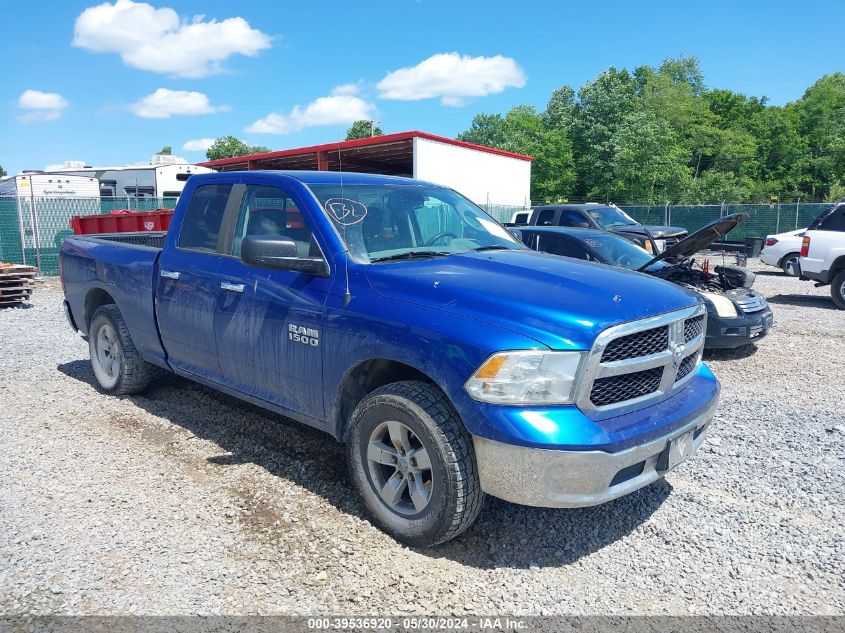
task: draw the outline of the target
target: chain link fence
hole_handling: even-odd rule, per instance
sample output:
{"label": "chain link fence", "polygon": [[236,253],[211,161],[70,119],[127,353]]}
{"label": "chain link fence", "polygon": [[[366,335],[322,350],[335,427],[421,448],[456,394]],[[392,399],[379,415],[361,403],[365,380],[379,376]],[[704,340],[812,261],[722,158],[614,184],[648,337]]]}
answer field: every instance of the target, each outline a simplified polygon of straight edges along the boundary
{"label": "chain link fence", "polygon": [[[833,203],[736,204],[686,205],[629,203],[616,203],[619,207],[640,223],[646,225],[664,225],[680,227],[692,232],[721,217],[736,213],[748,213],[749,219],[741,224],[729,234],[728,240],[741,242],[747,237],[760,237],[804,228]],[[492,205],[481,205],[488,213],[501,222],[509,222],[514,212],[526,209],[519,207]]]}
{"label": "chain link fence", "polygon": [[4,262],[33,265],[38,267],[40,274],[50,276],[58,274],[58,252],[65,237],[72,234],[70,219],[74,216],[102,214],[118,210],[150,211],[162,208],[174,209],[177,198],[135,198],[131,197],[97,198],[12,197],[0,199],[0,261]]}
{"label": "chain link fence", "polygon": [[[105,198],[61,198],[20,197],[16,198],[0,198],[0,261],[36,265],[42,275],[58,275],[58,252],[65,237],[72,234],[69,220],[76,215],[91,215],[126,209],[144,211],[175,207],[176,198],[141,198],[127,197]],[[740,212],[749,213],[749,220],[739,225],[729,236],[730,241],[742,241],[747,237],[762,237],[805,227],[827,207],[829,203],[679,205],[626,204],[620,202],[620,207],[639,222],[648,225],[668,225],[682,227],[691,232],[723,216]],[[522,206],[483,204],[482,208],[500,222],[510,222],[514,212],[525,210]]]}
{"label": "chain link fence", "polygon": [[678,226],[692,232],[723,216],[738,213],[747,213],[750,218],[736,227],[728,236],[728,241],[743,241],[747,237],[760,237],[805,228],[825,209],[833,203],[794,203],[790,204],[726,204],[704,205],[665,205],[619,204],[620,208],[642,224]]}

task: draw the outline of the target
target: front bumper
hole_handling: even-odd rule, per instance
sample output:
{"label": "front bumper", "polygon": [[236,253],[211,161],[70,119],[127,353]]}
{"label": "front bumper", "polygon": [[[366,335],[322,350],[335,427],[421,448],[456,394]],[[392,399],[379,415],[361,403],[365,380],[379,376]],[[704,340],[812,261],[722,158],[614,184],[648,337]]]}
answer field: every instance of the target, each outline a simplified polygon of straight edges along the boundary
{"label": "front bumper", "polygon": [[719,396],[715,395],[706,405],[693,412],[669,433],[616,452],[556,450],[511,445],[473,435],[482,491],[509,502],[538,507],[579,507],[597,505],[619,497],[645,486],[663,476],[678,464],[668,465],[671,441],[691,433],[692,441],[687,457],[698,449],[714,416]]}
{"label": "front bumper", "polygon": [[768,306],[764,309],[753,313],[741,313],[736,317],[720,317],[714,312],[708,310],[708,320],[705,344],[705,349],[730,349],[751,344],[765,337],[773,325],[773,316],[771,310]]}

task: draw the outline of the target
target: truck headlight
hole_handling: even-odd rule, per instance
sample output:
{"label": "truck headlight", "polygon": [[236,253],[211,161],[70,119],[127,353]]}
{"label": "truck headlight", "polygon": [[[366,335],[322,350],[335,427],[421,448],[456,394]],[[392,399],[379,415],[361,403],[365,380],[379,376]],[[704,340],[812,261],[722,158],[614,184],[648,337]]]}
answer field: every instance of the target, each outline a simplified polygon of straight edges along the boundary
{"label": "truck headlight", "polygon": [[573,391],[580,364],[585,353],[576,352],[514,351],[497,353],[488,358],[465,384],[465,388],[470,396],[479,401],[500,404],[530,404],[534,405],[571,403],[574,399]]}
{"label": "truck headlight", "polygon": [[718,294],[706,292],[701,292],[700,295],[711,302],[714,306],[718,315],[724,317],[736,317],[738,313],[737,312],[736,307],[732,301],[726,297]]}

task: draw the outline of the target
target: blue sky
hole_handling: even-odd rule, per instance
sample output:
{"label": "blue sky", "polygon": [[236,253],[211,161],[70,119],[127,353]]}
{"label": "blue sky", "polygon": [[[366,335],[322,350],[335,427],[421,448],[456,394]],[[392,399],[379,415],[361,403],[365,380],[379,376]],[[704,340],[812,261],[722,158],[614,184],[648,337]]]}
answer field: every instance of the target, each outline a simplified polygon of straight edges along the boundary
{"label": "blue sky", "polygon": [[305,0],[251,1],[191,0],[113,1],[37,0],[16,11],[4,11],[1,48],[5,71],[1,100],[0,162],[10,173],[75,159],[96,165],[144,162],[163,144],[192,161],[204,159],[201,140],[228,134],[278,149],[343,139],[350,116],[375,117],[386,132],[418,129],[451,137],[465,129],[477,112],[502,112],[521,102],[543,108],[552,90],[564,84],[578,87],[609,66],[632,68],[680,55],[698,55],[707,85],[768,97],[774,105],[792,101],[823,74],[845,70],[842,26],[845,22],[845,2],[824,0],[748,2],[622,2],[387,0],[364,2]]}

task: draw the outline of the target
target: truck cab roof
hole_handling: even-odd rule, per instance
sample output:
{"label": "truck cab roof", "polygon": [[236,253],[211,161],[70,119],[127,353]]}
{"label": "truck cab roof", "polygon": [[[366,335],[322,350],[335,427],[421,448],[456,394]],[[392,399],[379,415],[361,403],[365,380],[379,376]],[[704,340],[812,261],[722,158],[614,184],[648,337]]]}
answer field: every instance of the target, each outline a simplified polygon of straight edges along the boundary
{"label": "truck cab roof", "polygon": [[337,184],[381,186],[390,185],[420,186],[434,184],[428,182],[406,177],[357,172],[315,171],[308,170],[255,170],[251,171],[236,171],[218,172],[193,176],[198,183],[205,180],[216,181],[223,175],[235,177],[276,176],[286,177],[297,180],[305,185],[318,184]]}

